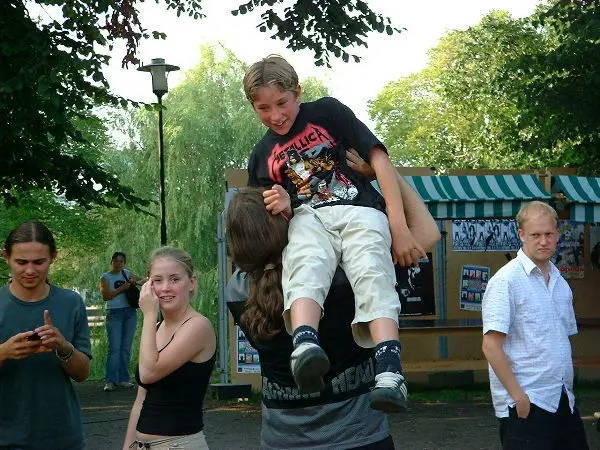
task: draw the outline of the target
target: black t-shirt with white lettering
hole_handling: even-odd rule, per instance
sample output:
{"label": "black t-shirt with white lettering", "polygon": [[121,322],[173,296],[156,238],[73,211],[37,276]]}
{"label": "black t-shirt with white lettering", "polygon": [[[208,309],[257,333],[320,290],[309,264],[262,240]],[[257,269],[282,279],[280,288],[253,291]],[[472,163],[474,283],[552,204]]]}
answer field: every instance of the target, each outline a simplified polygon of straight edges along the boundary
{"label": "black t-shirt with white lettering", "polygon": [[[369,150],[376,146],[386,151],[382,143],[354,114],[350,109],[334,98],[325,97],[313,102],[302,103],[297,117],[290,131],[283,136],[269,130],[255,147],[248,162],[249,186],[270,187],[274,184],[281,184],[290,195],[293,207],[305,204],[315,208],[323,206],[343,204],[373,207],[385,212],[385,201],[378,191],[371,185],[370,180],[348,168],[344,151],[350,148],[356,149],[362,158],[368,162]],[[298,195],[298,190],[306,185],[310,186],[310,195]]]}
{"label": "black t-shirt with white lettering", "polygon": [[236,324],[240,325],[251,345],[258,351],[263,379],[263,403],[270,408],[295,408],[341,401],[368,392],[373,383],[375,365],[371,349],[361,348],[354,341],[350,324],[354,316],[354,298],[352,290],[342,270],[338,268],[324,304],[324,315],[319,325],[320,344],[329,357],[331,368],[324,378],[326,388],[316,395],[308,394],[299,394],[289,366],[290,358],[293,348],[291,336],[283,329],[269,341],[264,342],[256,341],[244,326],[238,322],[244,310],[248,286],[247,275],[238,270],[234,272],[227,286],[227,303]]}

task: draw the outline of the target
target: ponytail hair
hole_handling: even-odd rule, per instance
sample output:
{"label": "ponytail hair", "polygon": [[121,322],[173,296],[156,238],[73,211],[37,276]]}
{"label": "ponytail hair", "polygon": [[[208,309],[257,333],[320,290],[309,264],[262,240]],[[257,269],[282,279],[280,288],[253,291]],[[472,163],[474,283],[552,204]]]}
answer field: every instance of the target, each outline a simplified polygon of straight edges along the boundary
{"label": "ponytail hair", "polygon": [[240,318],[240,322],[249,330],[251,336],[258,341],[266,341],[271,339],[284,327],[284,323],[282,315],[283,311],[283,294],[281,284],[281,273],[282,267],[280,262],[275,268],[261,271],[259,269],[251,274],[249,289],[249,296],[247,300],[245,309]]}
{"label": "ponytail hair", "polygon": [[284,327],[283,316],[283,294],[281,284],[282,265],[281,260],[282,253],[288,241],[287,235],[288,223],[280,214],[275,216],[266,210],[263,199],[264,189],[248,188],[237,193],[230,202],[226,220],[226,228],[229,254],[234,264],[249,275],[249,296],[246,302],[246,307],[240,319],[243,326],[248,329],[253,339],[263,342],[272,338]]}

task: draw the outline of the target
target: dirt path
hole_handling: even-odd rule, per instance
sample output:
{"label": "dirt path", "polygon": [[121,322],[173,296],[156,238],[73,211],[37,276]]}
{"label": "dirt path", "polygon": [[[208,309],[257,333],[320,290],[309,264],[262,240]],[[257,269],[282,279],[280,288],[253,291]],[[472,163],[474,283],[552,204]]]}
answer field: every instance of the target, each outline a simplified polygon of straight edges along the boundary
{"label": "dirt path", "polygon": [[[391,430],[397,449],[422,450],[465,450],[498,449],[497,423],[490,404],[478,402],[437,403],[414,403],[409,413],[389,416]],[[84,426],[89,450],[117,450],[121,448],[131,405],[135,396],[135,390],[120,390],[109,393],[102,392],[102,384],[88,382],[77,387],[84,413]],[[228,403],[208,401],[205,410],[205,432],[210,450],[258,449],[260,436],[260,410],[258,406],[232,402]],[[594,411],[600,411],[600,398],[579,398],[578,402],[587,433],[590,450],[600,450],[600,433],[596,431],[593,416]]]}

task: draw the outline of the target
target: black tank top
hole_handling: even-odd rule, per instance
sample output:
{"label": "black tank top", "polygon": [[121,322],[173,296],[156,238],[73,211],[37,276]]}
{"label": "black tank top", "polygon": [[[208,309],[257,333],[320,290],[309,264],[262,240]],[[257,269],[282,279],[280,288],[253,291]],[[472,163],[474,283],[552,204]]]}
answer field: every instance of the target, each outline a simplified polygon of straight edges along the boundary
{"label": "black tank top", "polygon": [[[136,380],[139,385],[147,390],[140,414],[136,429],[142,433],[166,436],[188,435],[200,432],[203,428],[203,402],[213,368],[215,364],[216,352],[209,360],[199,363],[188,361],[172,373],[152,384],[145,384],[141,382],[139,375],[139,366],[136,370]],[[159,352],[163,349],[173,340],[174,334],[171,339]]]}

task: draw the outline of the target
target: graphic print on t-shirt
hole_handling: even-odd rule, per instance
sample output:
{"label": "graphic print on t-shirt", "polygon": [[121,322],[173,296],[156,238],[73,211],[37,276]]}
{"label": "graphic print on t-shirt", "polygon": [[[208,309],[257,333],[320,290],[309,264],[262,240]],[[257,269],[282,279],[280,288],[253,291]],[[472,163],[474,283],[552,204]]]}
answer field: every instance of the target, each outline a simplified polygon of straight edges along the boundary
{"label": "graphic print on t-shirt", "polygon": [[358,194],[358,190],[350,180],[342,173],[339,163],[339,153],[336,148],[336,143],[324,128],[309,123],[301,132],[289,141],[283,144],[276,144],[273,149],[269,158],[268,166],[271,170],[271,177],[276,180],[282,180],[283,174],[294,184],[298,198],[312,207],[342,200],[353,200]]}

